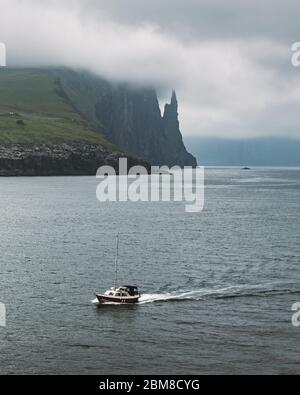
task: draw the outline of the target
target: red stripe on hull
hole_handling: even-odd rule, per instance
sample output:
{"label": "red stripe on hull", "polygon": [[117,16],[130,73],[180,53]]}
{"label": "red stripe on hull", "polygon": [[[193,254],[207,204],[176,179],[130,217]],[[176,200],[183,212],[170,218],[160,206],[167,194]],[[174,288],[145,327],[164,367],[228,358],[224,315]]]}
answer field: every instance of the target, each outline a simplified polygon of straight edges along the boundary
{"label": "red stripe on hull", "polygon": [[114,298],[100,295],[96,295],[97,299],[98,299],[99,303],[113,303],[130,304],[135,304],[139,302],[139,297],[130,299]]}

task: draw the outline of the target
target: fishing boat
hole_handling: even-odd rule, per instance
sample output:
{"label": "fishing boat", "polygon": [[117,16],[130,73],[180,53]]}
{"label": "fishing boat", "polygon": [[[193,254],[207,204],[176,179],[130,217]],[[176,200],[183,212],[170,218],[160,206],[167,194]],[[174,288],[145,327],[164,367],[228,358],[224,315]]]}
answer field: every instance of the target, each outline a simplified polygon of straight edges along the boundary
{"label": "fishing boat", "polygon": [[116,251],[115,264],[115,273],[114,286],[103,294],[96,294],[97,301],[101,304],[107,303],[128,304],[133,304],[138,303],[140,298],[140,294],[137,286],[131,286],[129,285],[117,287],[118,275],[118,266],[119,244],[119,234],[117,237]]}
{"label": "fishing boat", "polygon": [[116,288],[114,287],[109,290],[104,293],[106,294],[96,294],[97,299],[100,304],[106,303],[129,304],[135,304],[139,302],[140,295],[137,287],[133,286],[123,286]]}

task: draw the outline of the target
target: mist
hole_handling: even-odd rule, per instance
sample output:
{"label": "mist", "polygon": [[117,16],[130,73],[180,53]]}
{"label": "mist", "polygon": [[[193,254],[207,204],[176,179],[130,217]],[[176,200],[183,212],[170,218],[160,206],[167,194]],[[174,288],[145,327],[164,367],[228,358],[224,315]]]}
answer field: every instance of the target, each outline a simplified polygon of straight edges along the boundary
{"label": "mist", "polygon": [[[230,21],[235,20],[232,15],[227,22],[219,16],[218,8],[225,10],[221,2],[214,2],[188,0],[183,2],[165,0],[144,3],[147,13],[134,1],[115,0],[111,2],[78,0],[74,1],[0,0],[0,41],[7,46],[7,66],[15,67],[63,66],[88,70],[108,79],[154,86],[158,91],[162,102],[167,100],[172,89],[176,89],[180,106],[181,129],[185,136],[204,136],[228,138],[253,137],[287,137],[300,138],[299,126],[300,122],[300,70],[291,66],[291,49],[294,19],[291,20],[290,36],[274,30],[273,26],[263,25],[262,20],[272,19],[268,8],[264,9],[258,19],[259,35],[253,25],[248,27],[240,23],[230,26]],[[227,12],[233,11],[237,18],[241,13],[241,6],[235,1],[229,1]],[[182,12],[176,12],[176,19],[172,10],[175,5],[181,6]],[[286,2],[286,8],[294,15],[292,3]],[[249,18],[255,20],[255,9],[252,14],[248,4]],[[206,25],[201,13],[208,15]]]}

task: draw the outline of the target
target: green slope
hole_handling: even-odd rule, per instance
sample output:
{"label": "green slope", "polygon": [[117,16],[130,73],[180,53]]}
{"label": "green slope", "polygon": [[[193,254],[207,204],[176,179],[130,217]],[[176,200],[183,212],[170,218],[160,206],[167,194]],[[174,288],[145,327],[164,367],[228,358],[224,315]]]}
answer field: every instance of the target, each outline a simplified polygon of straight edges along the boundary
{"label": "green slope", "polygon": [[[86,142],[84,143],[98,144],[107,147],[112,147],[99,132],[93,129],[76,111],[64,96],[60,89],[59,80],[56,78],[55,71],[50,69],[20,69],[0,68],[0,144],[8,144],[12,143],[27,144],[49,144]],[[20,124],[19,120],[23,120]]]}

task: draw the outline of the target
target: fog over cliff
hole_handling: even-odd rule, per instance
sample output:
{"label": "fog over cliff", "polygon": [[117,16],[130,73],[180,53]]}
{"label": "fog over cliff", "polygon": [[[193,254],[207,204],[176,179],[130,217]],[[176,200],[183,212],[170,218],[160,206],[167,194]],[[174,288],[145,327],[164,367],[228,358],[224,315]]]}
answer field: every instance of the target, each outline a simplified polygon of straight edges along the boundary
{"label": "fog over cliff", "polygon": [[227,138],[280,136],[298,138],[300,121],[300,70],[291,66],[291,43],[299,40],[298,19],[300,4],[290,0],[284,2],[267,0],[263,2],[259,1],[175,0],[146,1],[136,0],[44,0],[0,0],[0,41],[7,45],[8,66],[28,66],[61,65],[78,68],[86,68],[108,79],[129,81],[138,84],[153,85],[158,89],[162,103],[170,96],[172,89],[176,89],[180,105],[181,128],[184,135],[223,137]]}

